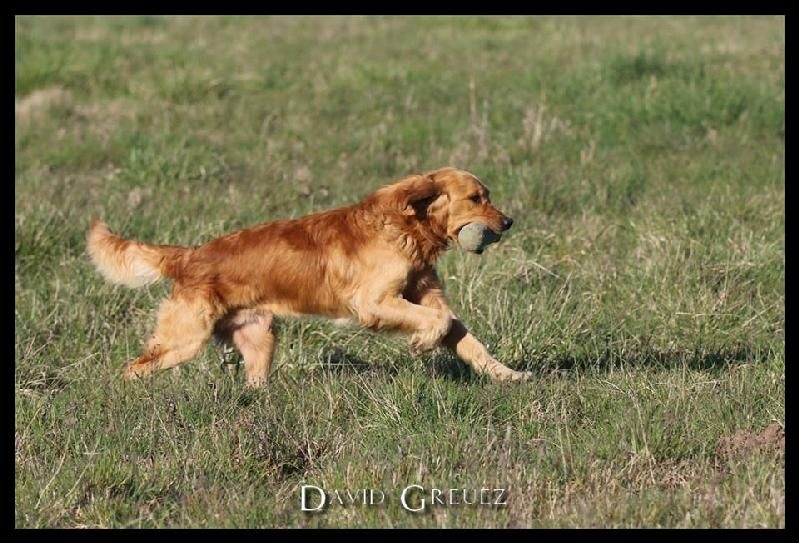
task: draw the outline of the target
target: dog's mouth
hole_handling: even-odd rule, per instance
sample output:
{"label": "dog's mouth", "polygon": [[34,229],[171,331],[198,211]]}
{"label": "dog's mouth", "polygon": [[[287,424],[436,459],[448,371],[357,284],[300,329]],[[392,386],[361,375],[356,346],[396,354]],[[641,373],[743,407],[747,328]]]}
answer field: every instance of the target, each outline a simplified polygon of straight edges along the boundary
{"label": "dog's mouth", "polygon": [[447,234],[447,237],[458,246],[460,247],[460,242],[458,238],[461,231],[468,223],[466,223],[459,226],[455,229]]}
{"label": "dog's mouth", "polygon": [[457,244],[461,249],[474,254],[481,255],[487,246],[500,241],[502,235],[485,223],[479,222],[471,222],[461,226],[456,230],[454,238]]}
{"label": "dog's mouth", "polygon": [[[462,229],[467,226],[472,224],[470,221],[469,223],[465,223],[457,227],[452,234],[449,235],[450,238],[455,241],[458,241],[458,237]],[[497,237],[497,238],[501,238],[504,233],[500,232],[486,224],[481,223]]]}
{"label": "dog's mouth", "polygon": [[[457,227],[454,231],[453,236],[457,237],[464,228],[472,224],[474,224],[474,222],[469,222],[461,225]],[[484,223],[479,223],[486,227],[487,229],[491,230],[494,234],[498,234],[495,229],[492,228],[488,225]]]}

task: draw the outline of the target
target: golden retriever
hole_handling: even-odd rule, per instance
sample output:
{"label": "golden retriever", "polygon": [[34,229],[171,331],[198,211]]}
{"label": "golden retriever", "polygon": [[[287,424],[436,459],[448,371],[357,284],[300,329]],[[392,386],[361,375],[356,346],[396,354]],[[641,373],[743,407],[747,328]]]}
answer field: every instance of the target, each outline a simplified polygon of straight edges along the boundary
{"label": "golden retriever", "polygon": [[355,204],[294,219],[273,221],[230,233],[195,248],[144,243],[120,238],[95,216],[87,234],[88,252],[96,268],[109,282],[136,287],[164,278],[174,279],[173,291],[160,307],[155,331],[145,344],[142,355],[125,366],[124,379],[136,378],[179,365],[193,358],[212,334],[236,347],[243,355],[247,384],[258,387],[268,379],[275,344],[274,317],[313,315],[350,320],[372,330],[391,330],[409,334],[411,346],[419,352],[445,345],[476,371],[498,380],[526,380],[531,373],[515,371],[498,362],[451,311],[433,265],[452,242],[457,244],[459,229],[472,221],[482,222],[497,234],[508,230],[513,222],[490,203],[488,190],[473,174],[450,166],[424,174],[412,175],[374,192]]}

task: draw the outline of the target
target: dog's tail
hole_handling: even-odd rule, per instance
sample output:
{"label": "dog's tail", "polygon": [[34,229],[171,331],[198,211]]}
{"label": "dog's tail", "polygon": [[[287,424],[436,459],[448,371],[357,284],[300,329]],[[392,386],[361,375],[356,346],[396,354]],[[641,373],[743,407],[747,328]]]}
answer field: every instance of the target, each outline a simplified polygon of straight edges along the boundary
{"label": "dog's tail", "polygon": [[87,234],[87,251],[97,270],[111,283],[124,285],[133,288],[149,284],[165,277],[175,278],[178,272],[184,255],[192,249],[176,246],[149,244],[125,239],[113,233],[98,217],[94,217]]}

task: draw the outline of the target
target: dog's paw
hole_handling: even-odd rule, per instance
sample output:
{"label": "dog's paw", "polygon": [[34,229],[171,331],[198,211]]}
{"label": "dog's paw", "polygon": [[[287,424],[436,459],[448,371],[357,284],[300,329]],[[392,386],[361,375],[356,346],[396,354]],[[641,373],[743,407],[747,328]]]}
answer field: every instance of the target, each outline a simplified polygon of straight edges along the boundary
{"label": "dog's paw", "polygon": [[495,371],[491,373],[491,378],[496,381],[501,381],[522,382],[531,380],[533,376],[533,372],[527,371],[518,371],[503,367],[501,371]]}
{"label": "dog's paw", "polygon": [[487,362],[483,370],[493,381],[527,381],[533,378],[533,372],[527,371],[520,371],[514,370],[506,366],[492,357]]}
{"label": "dog's paw", "polygon": [[533,372],[527,371],[520,371],[510,370],[513,372],[505,375],[502,379],[501,377],[500,380],[511,381],[527,381],[531,380],[533,376]]}
{"label": "dog's paw", "polygon": [[123,369],[123,380],[126,382],[134,380],[151,375],[154,372],[152,363],[130,363]]}
{"label": "dog's paw", "polygon": [[262,388],[266,386],[268,382],[268,376],[266,375],[256,374],[248,374],[246,378],[246,386],[251,389],[257,389]]}
{"label": "dog's paw", "polygon": [[440,346],[443,339],[449,332],[452,326],[452,318],[449,314],[445,314],[438,319],[432,322],[430,326],[426,327],[424,330],[418,331],[411,336],[410,341],[411,350],[416,353],[420,353],[436,349]]}

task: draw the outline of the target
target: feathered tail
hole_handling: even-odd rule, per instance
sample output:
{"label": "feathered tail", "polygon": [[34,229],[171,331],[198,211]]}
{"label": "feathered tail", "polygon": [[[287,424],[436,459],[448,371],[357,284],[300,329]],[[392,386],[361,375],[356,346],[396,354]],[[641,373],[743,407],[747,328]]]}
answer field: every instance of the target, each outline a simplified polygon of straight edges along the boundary
{"label": "feathered tail", "polygon": [[105,223],[95,216],[92,220],[87,236],[87,249],[91,259],[98,271],[111,283],[124,285],[133,288],[149,284],[165,277],[176,278],[182,256],[192,249],[176,246],[151,244],[125,239],[111,232]]}

